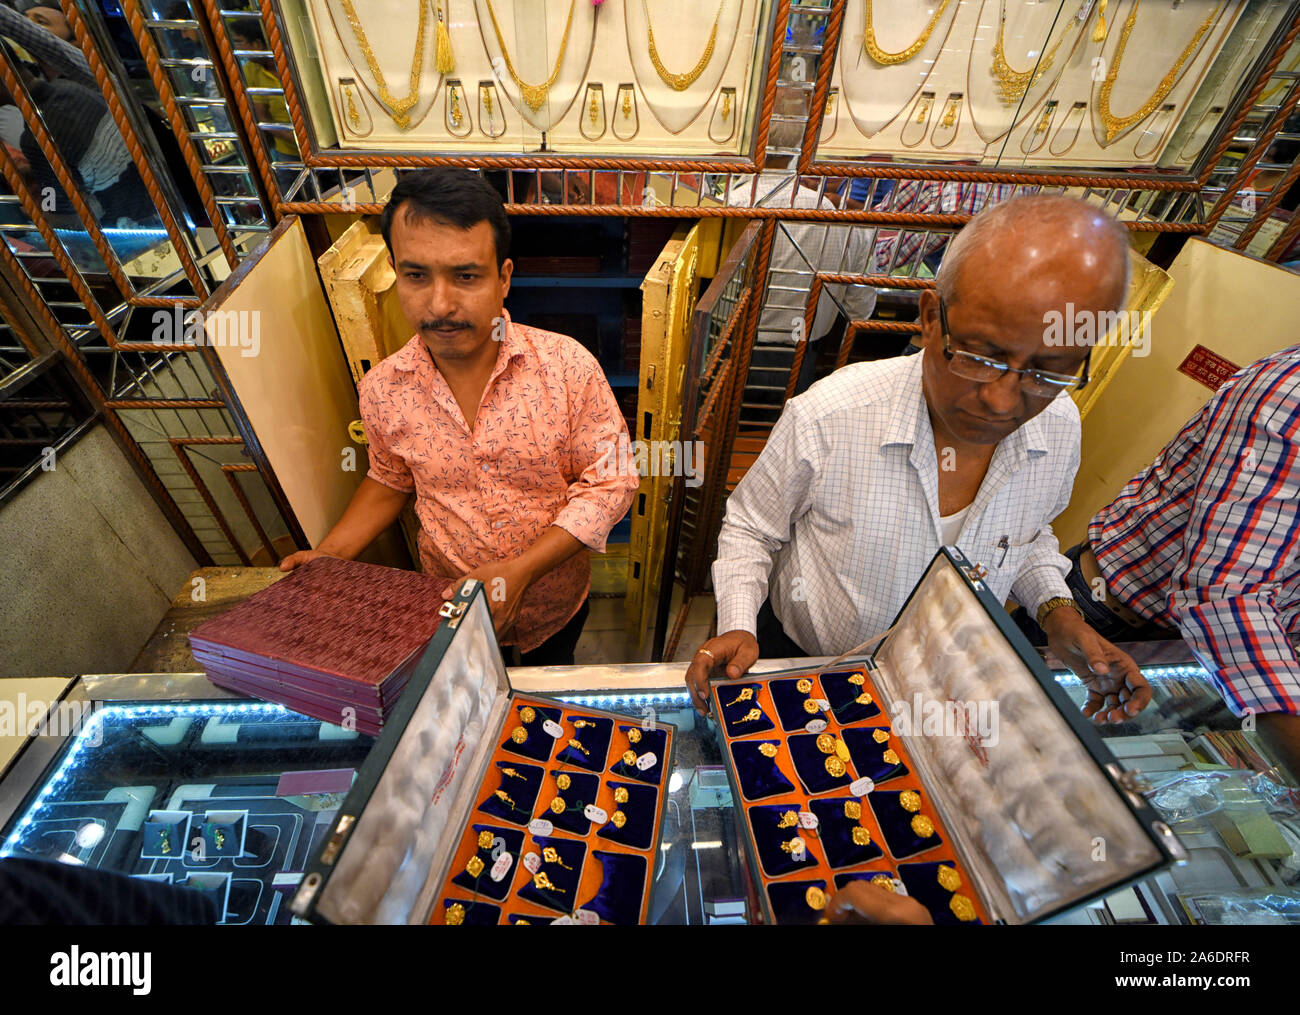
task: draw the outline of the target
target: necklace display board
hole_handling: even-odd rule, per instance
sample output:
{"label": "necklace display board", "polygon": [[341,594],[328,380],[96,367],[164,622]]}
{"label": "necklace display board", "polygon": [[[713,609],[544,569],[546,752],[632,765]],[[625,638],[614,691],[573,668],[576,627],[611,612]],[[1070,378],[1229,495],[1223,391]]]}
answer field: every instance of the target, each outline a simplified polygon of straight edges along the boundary
{"label": "necklace display board", "polygon": [[772,35],[772,0],[603,0],[418,0],[280,0],[282,18],[309,20],[317,53],[299,55],[292,61],[299,75],[320,75],[325,87],[303,89],[317,139],[334,140],[346,150],[412,150],[467,153],[528,152],[685,156],[746,155],[751,145]]}
{"label": "necklace display board", "polygon": [[847,0],[831,83],[842,109],[825,114],[831,123],[821,131],[816,156],[823,161],[858,156],[896,156],[900,161],[959,160],[983,166],[1187,169],[1194,163],[1286,9],[1284,0],[1113,0],[1104,7],[1096,0],[961,0]]}

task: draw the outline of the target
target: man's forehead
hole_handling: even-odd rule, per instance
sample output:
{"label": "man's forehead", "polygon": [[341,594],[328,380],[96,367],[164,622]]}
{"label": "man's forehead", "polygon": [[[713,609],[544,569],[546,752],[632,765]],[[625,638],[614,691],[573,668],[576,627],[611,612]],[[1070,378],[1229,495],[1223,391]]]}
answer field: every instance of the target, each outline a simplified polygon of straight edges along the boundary
{"label": "man's forehead", "polygon": [[392,235],[395,251],[399,244],[405,248],[418,249],[423,259],[464,261],[466,254],[481,254],[485,259],[491,256],[494,238],[490,225],[485,219],[466,229],[406,205],[400,208],[394,218]]}

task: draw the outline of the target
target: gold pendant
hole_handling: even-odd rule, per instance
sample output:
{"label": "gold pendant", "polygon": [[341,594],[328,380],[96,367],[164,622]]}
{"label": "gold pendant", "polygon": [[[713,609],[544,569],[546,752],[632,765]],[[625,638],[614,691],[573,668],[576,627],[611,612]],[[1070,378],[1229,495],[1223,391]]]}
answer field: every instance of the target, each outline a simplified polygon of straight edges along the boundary
{"label": "gold pendant", "polygon": [[407,130],[410,125],[409,111],[418,102],[418,89],[424,58],[428,4],[421,2],[419,8],[416,45],[410,74],[408,95],[400,99],[392,94],[364,31],[352,0],[339,0],[376,85],[380,101],[400,130]]}
{"label": "gold pendant", "polygon": [[668,71],[662,62],[655,43],[653,30],[651,26],[647,0],[643,0],[647,30],[648,52],[653,66],[661,80],[677,91],[683,91],[690,87],[700,76],[711,60],[714,50],[721,15],[725,0],[720,4],[703,54],[695,66],[690,71],[683,73],[675,73]]}
{"label": "gold pendant", "polygon": [[1223,1],[1215,7],[1180,54],[1176,62],[1163,77],[1151,97],[1132,114],[1122,117],[1114,116],[1110,107],[1111,97],[1117,75],[1130,36],[1136,23],[1140,0],[1135,0],[1122,29],[1120,39],[1109,69],[1098,94],[1097,111],[1101,118],[1108,144],[1125,131],[1150,115],[1173,89],[1184,64],[1193,56],[1205,35],[1216,21],[1224,5]]}
{"label": "gold pendant", "polygon": [[546,81],[540,84],[531,84],[522,80],[515,69],[507,49],[491,0],[485,0],[496,37],[509,75],[519,89],[521,96],[532,111],[537,112],[546,101],[549,91],[558,79],[566,50],[574,12],[577,0],[572,0],[559,47],[559,54],[551,74]]}
{"label": "gold pendant", "polygon": [[918,39],[902,51],[889,52],[880,48],[876,40],[873,24],[873,0],[865,0],[864,49],[874,62],[887,66],[901,64],[915,57],[929,40],[949,4],[950,0],[943,0]]}

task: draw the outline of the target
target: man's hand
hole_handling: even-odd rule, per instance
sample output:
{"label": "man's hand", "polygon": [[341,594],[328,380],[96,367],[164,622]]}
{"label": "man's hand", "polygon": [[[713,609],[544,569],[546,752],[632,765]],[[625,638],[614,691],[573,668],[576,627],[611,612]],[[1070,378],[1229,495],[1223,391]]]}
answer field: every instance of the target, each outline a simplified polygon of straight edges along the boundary
{"label": "man's hand", "polygon": [[824,916],[825,921],[832,924],[878,924],[931,925],[934,921],[924,906],[911,897],[897,894],[866,880],[858,880],[849,883],[828,901]]}
{"label": "man's hand", "polygon": [[444,600],[453,599],[464,579],[475,579],[483,583],[498,637],[503,637],[514,627],[521,609],[524,592],[536,580],[536,576],[528,566],[517,559],[490,562],[470,571],[444,592]]}
{"label": "man's hand", "polygon": [[1096,723],[1118,723],[1134,717],[1151,702],[1152,690],[1133,659],[1101,636],[1070,606],[1061,606],[1048,613],[1043,624],[1050,650],[1081,679],[1088,690],[1088,697],[1082,712]]}
{"label": "man's hand", "polygon": [[759,648],[755,636],[745,631],[733,630],[717,636],[705,642],[696,653],[686,673],[685,679],[696,709],[701,715],[708,715],[708,682],[711,676],[724,674],[730,678],[742,677],[759,657]]}
{"label": "man's hand", "polygon": [[340,555],[326,551],[315,549],[298,551],[283,558],[279,564],[279,569],[283,571],[290,571],[314,559],[321,557],[333,557],[341,559]]}

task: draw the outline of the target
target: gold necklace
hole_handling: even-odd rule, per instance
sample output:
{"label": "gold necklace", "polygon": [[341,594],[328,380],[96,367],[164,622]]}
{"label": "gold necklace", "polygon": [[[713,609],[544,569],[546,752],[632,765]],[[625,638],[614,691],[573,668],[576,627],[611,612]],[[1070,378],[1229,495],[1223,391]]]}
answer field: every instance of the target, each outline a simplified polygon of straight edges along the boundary
{"label": "gold necklace", "polygon": [[1123,27],[1118,45],[1109,70],[1099,92],[1097,107],[1106,135],[1107,145],[1119,135],[1142,120],[1157,108],[1173,88],[1184,64],[1191,58],[1205,35],[1216,21],[1227,0],[1219,3],[1180,54],[1175,64],[1162,78],[1153,94],[1136,112],[1124,117],[1115,117],[1110,110],[1111,94],[1129,37],[1135,25],[1140,0],[1135,1]]}
{"label": "gold necklace", "polygon": [[668,71],[661,60],[654,39],[653,30],[651,26],[647,0],[643,0],[646,20],[649,56],[656,72],[663,81],[676,91],[683,91],[690,87],[700,76],[711,60],[713,53],[722,10],[725,4],[724,0],[719,5],[708,41],[703,54],[695,66],[688,72],[679,74]]}
{"label": "gold necklace", "polygon": [[882,65],[894,65],[906,62],[916,56],[928,41],[951,0],[943,0],[919,38],[904,50],[891,52],[881,49],[877,43],[873,27],[872,0],[865,0],[865,18],[864,47],[868,55],[876,62]]}
{"label": "gold necklace", "polygon": [[530,109],[537,112],[545,102],[549,91],[558,78],[566,49],[576,1],[572,0],[559,47],[559,54],[552,73],[543,84],[530,84],[523,81],[513,66],[492,5],[491,0],[485,0],[496,37],[501,49],[507,71]]}
{"label": "gold necklace", "polygon": [[405,130],[410,126],[409,110],[418,102],[418,87],[423,65],[427,16],[427,4],[420,0],[416,47],[410,74],[409,94],[400,100],[389,91],[384,76],[362,27],[352,0],[339,0],[377,87],[379,99],[399,128]]}
{"label": "gold necklace", "polygon": [[1046,55],[1041,58],[1036,67],[1028,71],[1018,71],[1011,67],[1005,57],[1004,40],[1006,17],[1006,2],[1002,0],[999,30],[995,41],[991,71],[995,79],[995,84],[1002,102],[1008,105],[1015,104],[1033,84],[1037,83],[1050,67],[1069,30],[1062,34]]}

